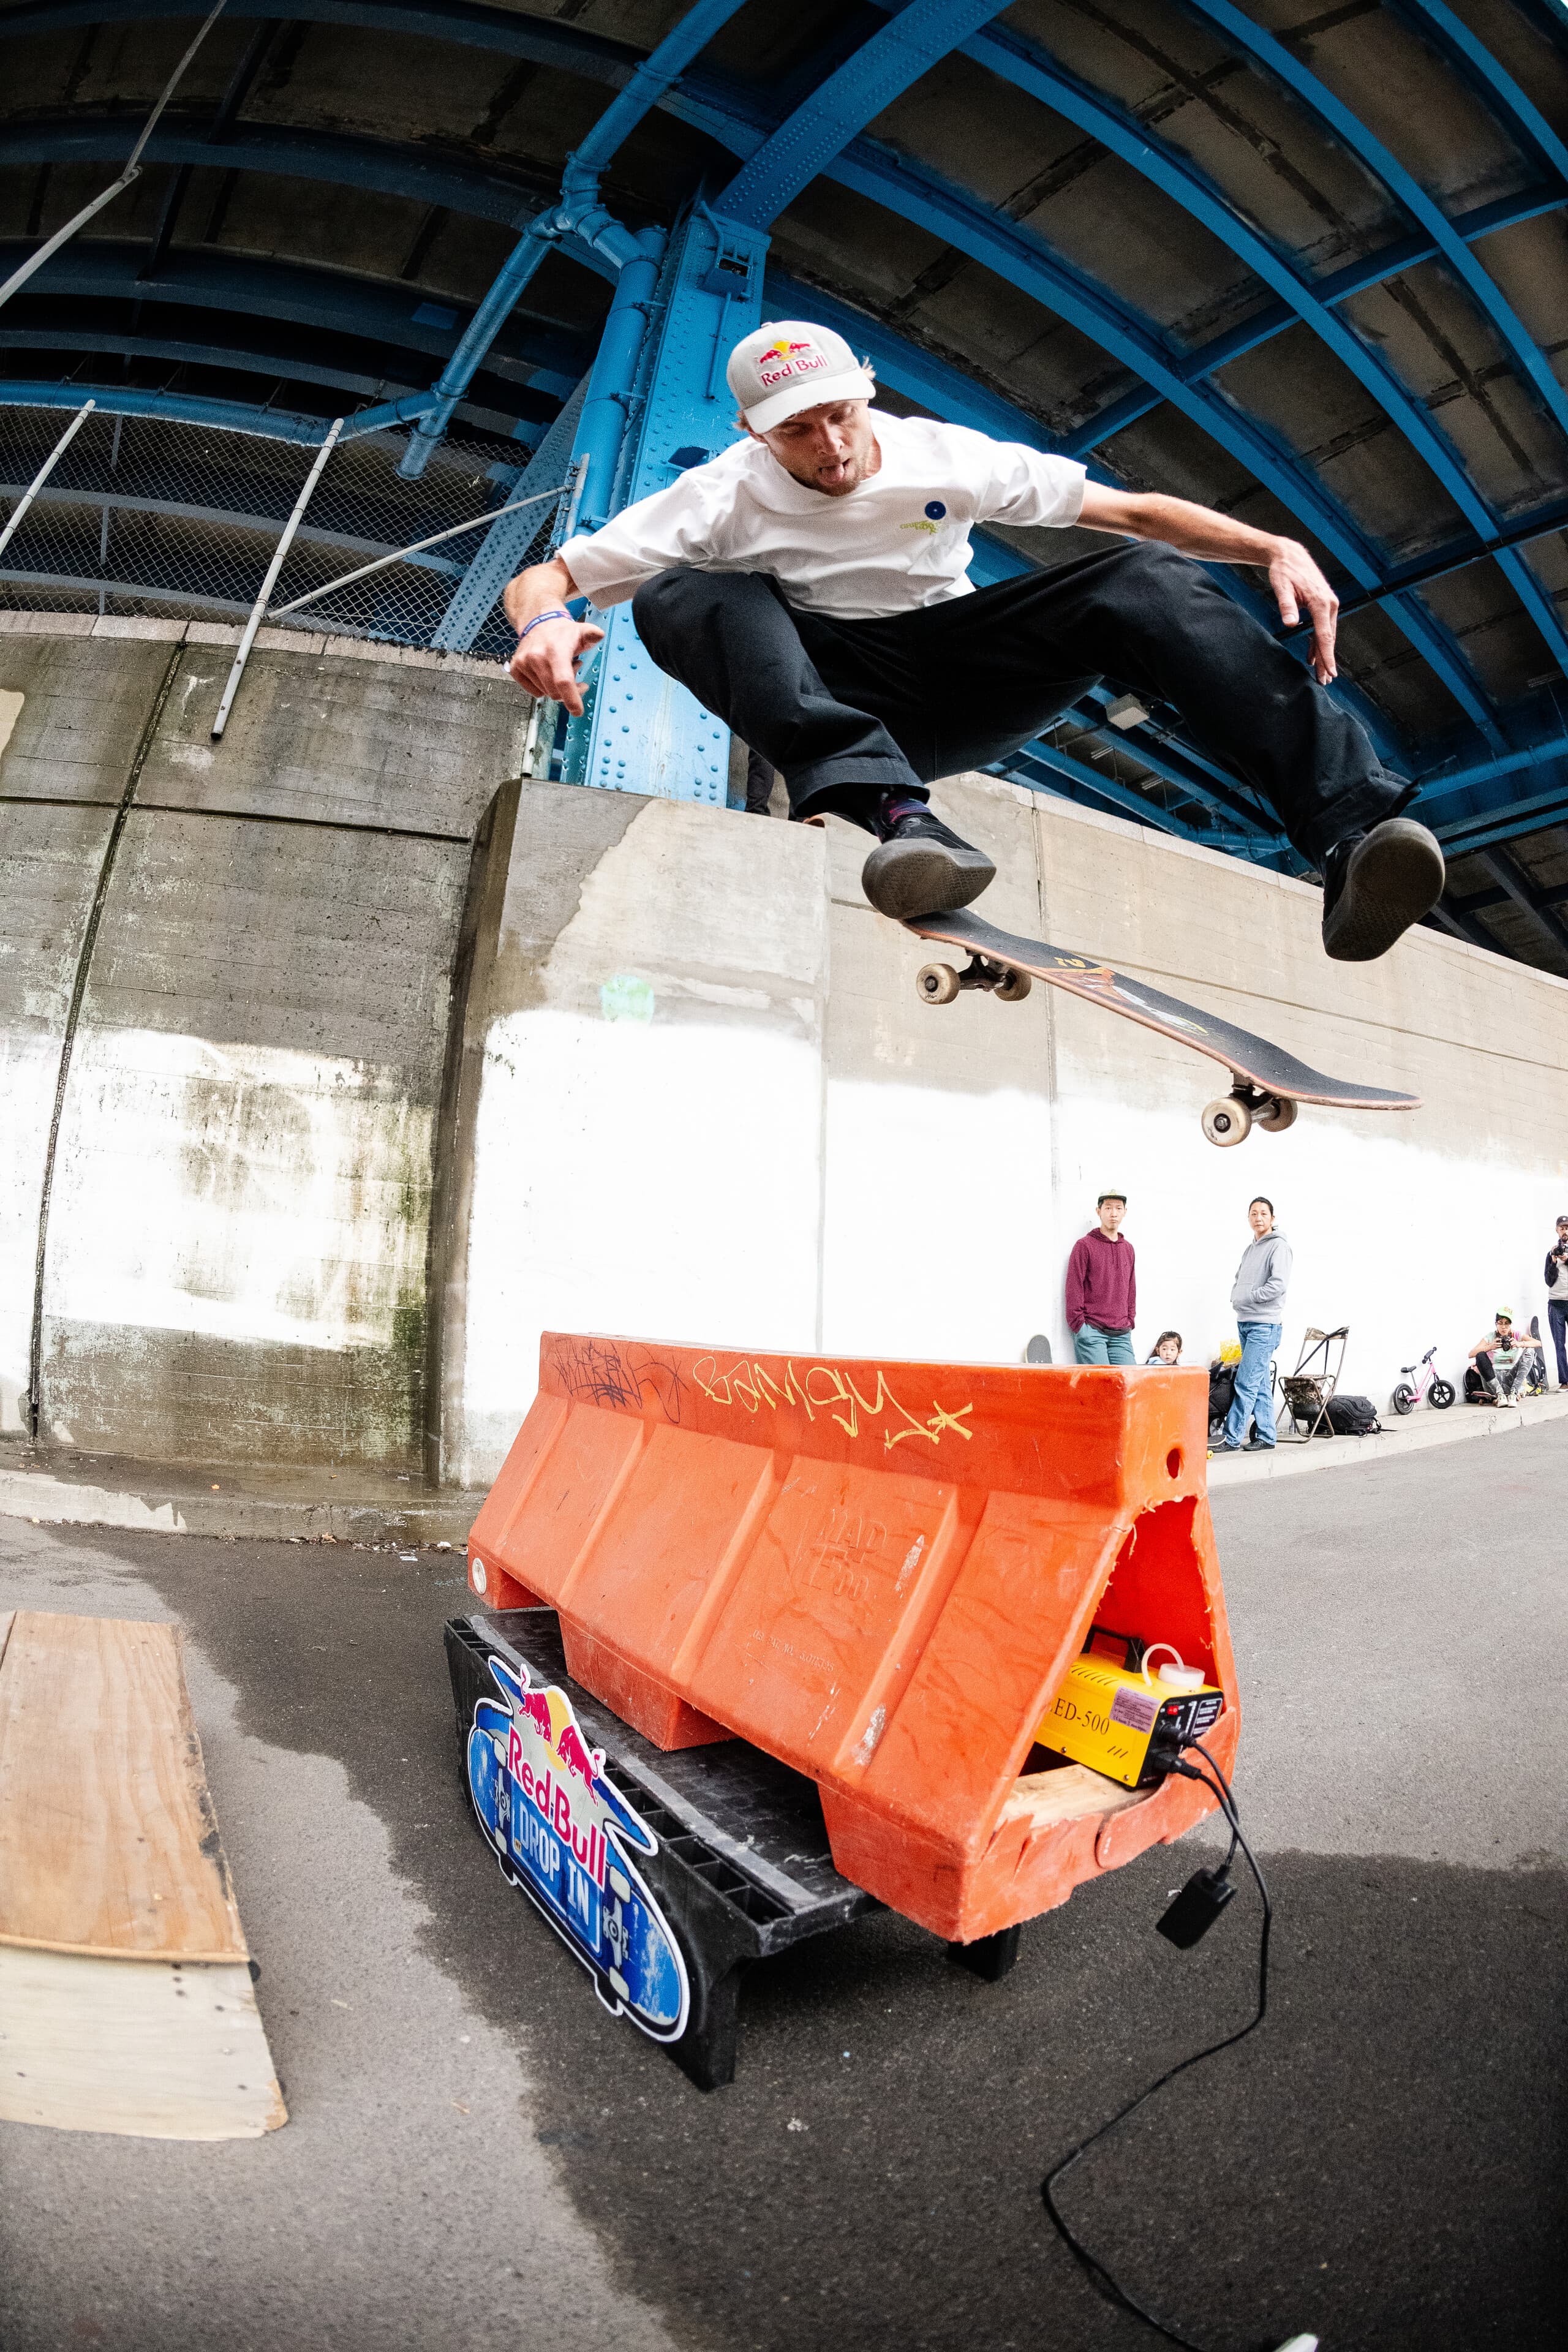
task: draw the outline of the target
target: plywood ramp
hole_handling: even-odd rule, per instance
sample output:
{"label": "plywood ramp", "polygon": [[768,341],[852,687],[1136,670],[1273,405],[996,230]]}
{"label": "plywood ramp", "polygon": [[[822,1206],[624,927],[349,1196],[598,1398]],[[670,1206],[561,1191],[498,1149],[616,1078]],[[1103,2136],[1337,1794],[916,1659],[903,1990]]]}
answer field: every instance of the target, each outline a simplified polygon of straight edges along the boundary
{"label": "plywood ramp", "polygon": [[287,2120],[251,1984],[249,1958],[215,1818],[184,1675],[178,1633],[169,1625],[18,1611],[0,1635],[0,2119],[153,2137],[211,2138],[258,2136]]}

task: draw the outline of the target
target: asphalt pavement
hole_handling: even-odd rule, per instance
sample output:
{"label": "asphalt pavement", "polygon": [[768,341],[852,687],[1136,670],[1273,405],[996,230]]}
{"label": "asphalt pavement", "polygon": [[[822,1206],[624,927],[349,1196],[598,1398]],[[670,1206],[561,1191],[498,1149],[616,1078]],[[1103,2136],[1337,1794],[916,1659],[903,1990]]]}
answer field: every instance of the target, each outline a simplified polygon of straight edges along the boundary
{"label": "asphalt pavement", "polygon": [[[455,2352],[570,2344],[574,2352],[1127,2352],[1159,2340],[1100,2298],[1047,2230],[1037,2192],[1045,2167],[1161,2067],[1248,2013],[1258,1915],[1248,1894],[1190,1954],[1153,1935],[1153,1919],[1204,1853],[1196,1841],[1146,1855],[1027,1930],[1019,1968],[994,1987],[960,1971],[922,1931],[885,1914],[756,1969],[746,1986],[737,2082],[705,2097],[632,2028],[605,2015],[570,1954],[501,1877],[467,1818],[438,1628],[467,1605],[460,1557],[0,1524],[0,1604],[177,1619],[186,1627],[192,1695],[291,2121],[267,2140],[196,2147],[0,2126],[0,2347],[13,2352]],[[1197,2345],[1243,2352],[1312,2329],[1329,2352],[1556,2352],[1564,2306],[1563,1981],[1568,1944],[1568,1772],[1553,1740],[1567,1694],[1568,1602],[1558,1538],[1568,1423],[1215,1496],[1246,1714],[1237,1790],[1277,1904],[1272,2009],[1262,2032],[1174,2086],[1084,2165],[1063,2197],[1093,2246]]]}

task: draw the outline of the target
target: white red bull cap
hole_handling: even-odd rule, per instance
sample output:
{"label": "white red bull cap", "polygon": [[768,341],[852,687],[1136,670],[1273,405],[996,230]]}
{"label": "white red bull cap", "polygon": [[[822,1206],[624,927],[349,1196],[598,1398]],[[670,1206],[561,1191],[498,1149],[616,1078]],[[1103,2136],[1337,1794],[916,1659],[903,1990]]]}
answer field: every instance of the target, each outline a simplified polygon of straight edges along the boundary
{"label": "white red bull cap", "polygon": [[727,383],[748,425],[758,434],[769,430],[804,409],[851,399],[874,400],[877,386],[866,364],[857,362],[850,345],[835,331],[812,322],[792,320],[763,323],[734,347],[726,370]]}

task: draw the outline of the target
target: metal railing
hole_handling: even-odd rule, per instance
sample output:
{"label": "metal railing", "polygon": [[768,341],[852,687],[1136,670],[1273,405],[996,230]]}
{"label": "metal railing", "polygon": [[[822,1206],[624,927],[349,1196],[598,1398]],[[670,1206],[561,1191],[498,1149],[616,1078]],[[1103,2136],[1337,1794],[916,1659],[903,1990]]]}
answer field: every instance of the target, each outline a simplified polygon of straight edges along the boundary
{"label": "metal railing", "polygon": [[[461,628],[444,627],[489,525],[512,507],[531,455],[521,443],[473,439],[446,442],[416,480],[398,475],[407,432],[374,433],[333,446],[300,509],[300,495],[320,453],[257,433],[113,413],[113,393],[96,390],[73,418],[54,408],[0,405],[0,608],[248,623],[280,547],[284,557],[268,596],[265,623],[315,634],[348,635],[401,646],[458,647],[484,660],[507,661],[515,645],[494,593],[476,614],[470,593]],[[558,479],[527,497],[539,528],[513,543],[510,568],[540,559],[560,530],[570,489]],[[300,507],[290,543],[281,542]]]}

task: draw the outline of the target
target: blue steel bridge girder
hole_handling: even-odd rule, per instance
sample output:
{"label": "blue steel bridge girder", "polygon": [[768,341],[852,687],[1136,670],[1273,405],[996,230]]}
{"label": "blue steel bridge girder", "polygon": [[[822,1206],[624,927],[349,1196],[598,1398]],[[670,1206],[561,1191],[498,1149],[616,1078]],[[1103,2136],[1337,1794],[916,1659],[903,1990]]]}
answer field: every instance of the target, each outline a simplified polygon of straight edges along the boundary
{"label": "blue steel bridge girder", "polygon": [[[700,203],[677,228],[654,300],[658,328],[647,343],[635,396],[639,413],[624,437],[613,479],[588,480],[584,515],[602,520],[674,478],[673,451],[721,449],[731,438],[724,362],[729,347],[760,320],[767,223],[871,117],[1005,0],[911,0],[898,21],[880,28],[763,142],[710,210]],[[568,724],[562,776],[595,786],[725,803],[728,790],[729,730],[655,667],[639,642],[628,607],[613,610],[582,715]],[[563,205],[572,204],[586,167],[595,174],[637,118],[639,95],[649,107],[664,95],[673,44],[688,64],[698,44],[678,26],[587,141],[563,183]],[[617,297],[584,410],[580,441],[587,446],[594,417],[605,400],[626,402],[630,387],[610,353],[621,304]],[[731,12],[714,0],[700,0],[684,21],[700,34]]]}
{"label": "blue steel bridge girder", "polygon": [[[409,194],[423,173],[425,197],[475,216],[515,222],[532,197],[487,173],[443,166],[438,187],[430,184],[428,159],[388,142],[357,140],[339,134],[270,131],[253,140],[242,128],[222,149],[223,167],[302,176],[395,194]],[[89,155],[108,163],[120,157],[123,129],[107,122],[97,125],[39,125],[0,138],[0,163],[62,160]],[[1146,389],[1105,411],[1061,445],[1067,454],[1081,456],[1171,396],[1167,383],[1152,380],[1145,375]],[[1553,604],[1521,556],[1500,558],[1543,634],[1562,631]],[[1447,665],[1432,664],[1471,718],[1483,727],[1477,689],[1461,656],[1450,641]],[[1197,388],[1231,351],[1209,347],[1184,357],[1165,349],[1167,373]],[[202,140],[179,141],[155,138],[148,152],[154,161],[184,154],[212,163],[215,151]],[[1237,348],[1251,348],[1300,314],[1281,304],[1279,318],[1249,328]],[[1387,271],[1375,259],[1354,271],[1357,285],[1373,282]],[[574,257],[603,268],[602,261],[568,239],[563,242]],[[1518,205],[1510,218],[1545,208],[1539,200]],[[668,94],[664,102],[693,120],[692,110]],[[1388,268],[1408,265],[1404,248],[1388,258]],[[757,133],[748,129],[728,143],[742,147]],[[1297,462],[1281,446],[1277,455],[1288,465]],[[1475,548],[1476,558],[1491,551],[1483,542]],[[38,289],[46,291],[53,280],[44,274]],[[48,268],[54,271],[68,257],[62,254]],[[0,39],[7,28],[7,16],[0,16]],[[1456,679],[1468,679],[1467,691],[1456,688]],[[1425,656],[1428,645],[1415,639]]]}
{"label": "blue steel bridge girder", "polygon": [[[366,138],[356,134],[267,127],[241,121],[231,127],[220,147],[208,142],[203,127],[182,128],[180,116],[165,116],[144,151],[143,166],[252,172],[298,178],[399,198],[416,206],[439,207],[509,227],[522,227],[540,211],[541,193],[531,184],[468,163],[446,163],[416,144]],[[50,122],[11,124],[0,138],[0,164],[8,167],[121,163],[127,139],[126,122],[113,116]],[[8,28],[0,16],[0,36]]]}
{"label": "blue steel bridge girder", "polygon": [[[930,172],[862,137],[829,163],[826,174],[918,225],[988,268],[1091,339],[1191,417],[1300,520],[1360,587],[1381,585],[1381,560],[1337,501],[1306,474],[1295,455],[1208,386],[1184,383],[1158,331],[1118,298],[1087,280],[1049,248]],[[1496,717],[1448,632],[1409,594],[1389,599],[1391,615],[1488,741],[1503,741]],[[688,96],[684,111],[728,143],[738,144],[743,133],[733,114],[717,115]]]}
{"label": "blue steel bridge girder", "polygon": [[[395,0],[317,0],[317,5],[289,11],[319,21],[398,25],[438,37],[474,40],[482,46],[533,55],[574,71],[585,72],[612,87],[623,87],[637,62],[611,46],[558,26],[544,26],[538,19],[520,26],[517,19],[499,23],[494,13],[477,9],[414,9],[395,5]],[[742,98],[714,88],[708,77],[693,75],[666,93],[662,102],[679,116],[715,131],[733,150],[745,155],[763,143],[767,126],[757,129]],[[1432,620],[1404,598],[1397,608],[1402,624],[1479,725],[1491,725],[1463,666],[1444,646]],[[199,13],[196,7],[177,5],[172,0],[98,0],[72,21]],[[894,170],[875,168],[880,160],[871,142],[859,141],[856,151],[868,167],[858,175],[867,194],[898,212],[910,209],[898,202]],[[9,10],[0,19],[0,37],[50,20],[64,21],[58,11]],[[1175,397],[1180,387],[1170,380],[1180,363],[1167,352],[1150,387],[1155,398]],[[1015,268],[1003,270],[1056,310],[1061,307],[1037,270],[1021,278]],[[320,172],[331,142],[314,136],[310,156],[296,152],[294,168]],[[904,168],[902,176],[914,184],[921,208],[930,219],[932,176]],[[968,250],[966,240],[939,194],[935,209],[948,211],[949,217],[930,224],[948,241]],[[1375,568],[1368,552],[1359,564],[1348,565],[1366,587],[1376,587]],[[226,148],[225,165],[236,166],[249,159],[266,169],[259,148],[252,158],[242,158],[232,144]],[[1099,340],[1096,320],[1080,303],[1074,322]],[[1215,435],[1245,464],[1253,467],[1251,453],[1219,431]],[[1293,463],[1287,452],[1273,451],[1270,487],[1278,487],[1279,467]],[[290,142],[273,137],[268,164],[281,169],[287,160],[279,150]],[[365,158],[358,152],[342,176],[351,181],[362,172]],[[1123,338],[1121,355],[1135,371],[1147,373]],[[1197,412],[1197,419],[1207,431],[1216,422],[1213,407]],[[196,143],[195,160],[211,162],[213,151],[203,142]],[[995,266],[984,237],[975,257]],[[489,192],[481,191],[487,203],[468,199],[464,208],[486,210]],[[832,168],[832,175],[855,183],[841,164]],[[110,151],[117,158],[123,142],[117,136]],[[1315,517],[1303,516],[1310,528],[1318,529]],[[1190,403],[1177,402],[1193,414]],[[374,142],[357,142],[360,149]]]}
{"label": "blue steel bridge girder", "polygon": [[[515,220],[536,200],[491,174],[463,166],[442,166],[437,183],[425,152],[336,134],[253,131],[242,124],[223,144],[223,168],[273,171],[422,197],[478,216]],[[620,88],[632,78],[637,62],[602,40],[561,27],[499,23],[485,10],[410,8],[395,0],[321,0],[310,14],[316,21],[380,22],[532,57]],[[0,141],[0,160],[59,160],[71,154],[119,160],[124,127],[106,122],[99,125],[37,125]],[[1281,302],[1276,313],[1193,355],[1166,354],[1173,370],[1194,384],[1226,358],[1287,327],[1299,313]],[[1439,249],[1436,241],[1404,240],[1396,250],[1353,266],[1321,289],[1334,299]],[[1165,385],[1150,382],[1147,390],[1103,413],[1064,446],[1078,456],[1169,397]],[[1479,235],[1565,200],[1557,191],[1509,201],[1447,226],[1450,239]],[[1544,631],[1561,629],[1554,607],[1521,558],[1504,559],[1514,585]],[[101,0],[79,20],[201,13],[169,0]],[[212,164],[215,152],[204,136],[178,142],[172,132],[166,142],[154,139],[149,155]],[[71,10],[8,10],[0,16],[0,39],[30,25],[79,20]],[[1433,664],[1452,692],[1469,671],[1450,640],[1446,664]],[[1486,727],[1473,679],[1457,697],[1477,724]],[[695,119],[679,87],[663,92],[659,102],[689,120]],[[728,143],[744,152],[758,138],[750,122]],[[696,110],[706,117],[725,101],[721,91]],[[708,90],[708,77],[689,76],[689,86]]]}
{"label": "blue steel bridge girder", "polygon": [[904,5],[761,143],[714,203],[719,215],[753,228],[764,228],[858,136],[864,127],[940,59],[1000,12],[1006,0],[904,0]]}
{"label": "blue steel bridge girder", "polygon": [[[1246,221],[1222,190],[1176,151],[1152,136],[1137,119],[1081,83],[1042,49],[1005,28],[983,34],[964,44],[964,53],[1089,133],[1217,237],[1282,299],[1372,395],[1410,447],[1422,458],[1479,539],[1490,541],[1499,531],[1499,518],[1470,481],[1458,451],[1424,406],[1297,269]],[[1568,668],[1568,634],[1550,597],[1517,550],[1497,556],[1556,663]]]}
{"label": "blue steel bridge girder", "polygon": [[[637,380],[624,397],[633,421],[622,439],[615,478],[595,495],[590,478],[584,500],[604,515],[669,485],[697,452],[706,457],[732,441],[732,406],[722,367],[731,344],[761,321],[765,235],[718,222],[700,204],[689,211],[671,234],[651,306],[655,324],[644,342]],[[584,712],[568,722],[562,770],[563,781],[724,806],[727,799],[730,737],[726,725],[652,663],[637,635],[628,602],[603,615],[606,635],[584,668]]]}
{"label": "blue steel bridge girder", "polygon": [[1351,152],[1433,239],[1439,256],[1473,297],[1546,410],[1568,436],[1568,396],[1546,358],[1494,280],[1414,175],[1361,121],[1274,36],[1251,22],[1231,0],[1182,0],[1189,14],[1288,89],[1332,139]]}
{"label": "blue steel bridge girder", "polygon": [[1523,151],[1531,155],[1541,168],[1568,190],[1568,147],[1503,66],[1444,0],[1392,0],[1394,13],[1404,17],[1424,39],[1445,54],[1471,89]]}

